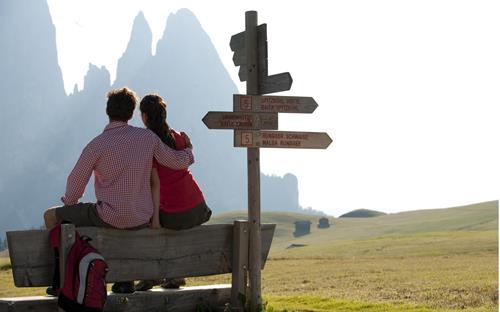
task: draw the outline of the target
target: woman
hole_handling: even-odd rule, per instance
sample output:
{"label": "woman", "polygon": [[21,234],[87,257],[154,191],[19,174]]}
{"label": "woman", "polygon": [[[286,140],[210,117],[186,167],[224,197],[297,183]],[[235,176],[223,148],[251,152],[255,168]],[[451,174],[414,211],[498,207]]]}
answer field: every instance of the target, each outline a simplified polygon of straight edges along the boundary
{"label": "woman", "polygon": [[[205,202],[203,194],[191,173],[188,169],[180,170],[174,170],[154,162],[151,177],[151,185],[155,210],[151,222],[151,228],[165,228],[173,230],[180,230],[192,228],[206,222],[210,219],[212,212]],[[169,127],[166,121],[167,114],[165,101],[158,94],[148,94],[140,101],[140,109],[143,122],[146,127],[158,135],[162,141],[170,147],[177,150],[192,146],[189,139],[184,133],[179,133]],[[171,280],[167,279],[161,287],[172,288],[185,284],[184,279]],[[152,288],[158,281],[140,281],[135,290],[146,290]]]}

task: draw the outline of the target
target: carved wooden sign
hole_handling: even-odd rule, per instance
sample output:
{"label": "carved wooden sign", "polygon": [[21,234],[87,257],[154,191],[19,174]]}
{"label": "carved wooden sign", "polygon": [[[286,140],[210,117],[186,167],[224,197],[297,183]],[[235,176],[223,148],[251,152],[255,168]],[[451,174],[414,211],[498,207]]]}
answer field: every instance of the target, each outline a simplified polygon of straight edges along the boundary
{"label": "carved wooden sign", "polygon": [[278,113],[254,113],[232,112],[223,112],[211,111],[206,114],[202,120],[209,129],[257,129],[278,130]]}
{"label": "carved wooden sign", "polygon": [[314,149],[326,149],[331,144],[332,140],[327,133],[321,132],[299,132],[277,131],[258,131],[236,130],[234,136],[234,146],[237,147],[273,148],[291,148]]}
{"label": "carved wooden sign", "polygon": [[233,97],[233,111],[242,112],[265,112],[288,113],[313,113],[318,106],[315,100],[311,97],[283,96],[261,96],[243,95],[235,94]]}

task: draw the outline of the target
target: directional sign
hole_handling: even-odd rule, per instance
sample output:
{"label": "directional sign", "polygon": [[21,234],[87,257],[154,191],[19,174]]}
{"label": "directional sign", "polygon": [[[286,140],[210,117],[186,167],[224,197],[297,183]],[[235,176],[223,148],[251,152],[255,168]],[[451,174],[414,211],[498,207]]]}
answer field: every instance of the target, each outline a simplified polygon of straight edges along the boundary
{"label": "directional sign", "polygon": [[259,83],[259,92],[262,94],[266,94],[290,90],[293,81],[290,73],[286,72],[284,73],[277,74],[270,76],[261,77]]}
{"label": "directional sign", "polygon": [[[262,32],[258,32],[258,43],[257,52],[259,56],[260,59],[266,59],[266,61],[268,57],[267,46],[267,42],[266,40],[262,38]],[[247,63],[246,56],[246,52],[244,49],[244,45],[242,50],[233,50],[234,53],[233,58],[233,62],[235,66],[240,66],[248,64]],[[266,24],[262,25],[260,26],[266,26],[264,25]],[[267,65],[266,63],[266,67],[267,69]]]}
{"label": "directional sign", "polygon": [[[257,64],[259,80],[258,84],[259,94],[266,94],[290,90],[293,81],[291,75],[287,72],[268,76],[267,28],[267,24],[262,24],[257,27],[257,54],[258,64]],[[245,31],[244,31],[232,36],[230,42],[230,49],[234,52],[233,59],[234,66],[240,66],[238,74],[240,81],[247,81],[248,77],[248,70],[246,53],[245,48]]]}
{"label": "directional sign", "polygon": [[[248,72],[245,47],[245,31],[239,33],[232,36],[230,42],[230,48],[234,53],[233,58],[233,62],[235,66],[240,66],[238,75],[241,82],[246,81],[248,77],[247,70]],[[267,24],[262,24],[257,27],[257,49],[259,65],[259,75],[263,76],[267,76],[267,31]]]}
{"label": "directional sign", "polygon": [[298,148],[321,149],[326,149],[331,144],[332,140],[327,133],[319,132],[296,132],[274,131],[254,131],[236,130],[234,133],[234,147],[245,147],[268,148]]}
{"label": "directional sign", "polygon": [[233,111],[238,112],[265,112],[288,113],[310,113],[314,112],[318,105],[312,97],[282,96],[257,96],[233,94]]}
{"label": "directional sign", "polygon": [[278,113],[253,113],[231,112],[219,112],[213,111],[207,113],[202,120],[209,129],[257,129],[274,130],[278,129]]}
{"label": "directional sign", "polygon": [[[244,51],[245,49],[245,31],[239,33],[232,36],[230,41],[230,45],[231,51],[235,52],[238,51]],[[259,46],[263,42],[267,41],[267,24],[263,23],[265,24],[258,25],[257,28],[257,36]],[[236,66],[241,65],[235,63]]]}

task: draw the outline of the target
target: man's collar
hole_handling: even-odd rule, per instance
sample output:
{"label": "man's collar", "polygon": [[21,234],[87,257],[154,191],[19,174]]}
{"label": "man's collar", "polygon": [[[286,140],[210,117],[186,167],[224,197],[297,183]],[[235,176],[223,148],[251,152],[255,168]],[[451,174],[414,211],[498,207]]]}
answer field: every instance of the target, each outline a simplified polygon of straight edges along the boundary
{"label": "man's collar", "polygon": [[104,131],[121,127],[128,126],[127,122],[119,121],[110,121],[108,125],[105,127]]}

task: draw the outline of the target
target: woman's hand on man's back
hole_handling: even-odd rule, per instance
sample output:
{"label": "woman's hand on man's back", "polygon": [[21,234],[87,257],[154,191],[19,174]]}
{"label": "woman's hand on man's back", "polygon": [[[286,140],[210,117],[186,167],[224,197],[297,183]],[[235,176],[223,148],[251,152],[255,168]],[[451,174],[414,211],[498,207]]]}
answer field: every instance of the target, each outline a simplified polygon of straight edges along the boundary
{"label": "woman's hand on man's back", "polygon": [[192,149],[193,147],[191,141],[189,137],[185,132],[181,132],[181,134],[185,140],[186,142],[186,148],[190,148]]}

